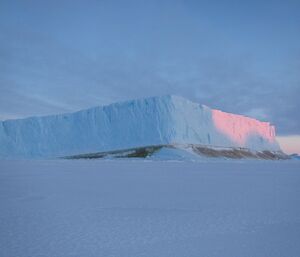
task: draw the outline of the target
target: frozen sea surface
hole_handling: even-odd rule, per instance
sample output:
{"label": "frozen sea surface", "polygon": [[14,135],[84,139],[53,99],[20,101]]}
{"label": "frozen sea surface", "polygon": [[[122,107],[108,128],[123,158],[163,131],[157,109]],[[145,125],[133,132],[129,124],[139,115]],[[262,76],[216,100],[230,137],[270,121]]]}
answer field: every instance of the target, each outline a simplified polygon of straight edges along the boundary
{"label": "frozen sea surface", "polygon": [[300,162],[295,161],[269,162],[258,161],[235,162],[151,162],[121,160],[117,161],[66,161],[0,161],[0,257],[9,257],[140,257],[144,256],[177,257],[296,257],[300,256]]}

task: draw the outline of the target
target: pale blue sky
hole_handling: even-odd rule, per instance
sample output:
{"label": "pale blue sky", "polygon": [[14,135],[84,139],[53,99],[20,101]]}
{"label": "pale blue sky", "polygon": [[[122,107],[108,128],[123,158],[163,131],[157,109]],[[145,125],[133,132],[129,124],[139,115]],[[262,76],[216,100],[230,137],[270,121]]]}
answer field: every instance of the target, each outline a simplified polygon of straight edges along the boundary
{"label": "pale blue sky", "polygon": [[300,134],[300,14],[300,1],[199,1],[184,0],[164,1],[127,1],[25,0],[0,0],[0,119],[15,118],[71,111],[121,100],[165,94],[176,94],[225,111],[243,114],[270,121],[276,125],[278,134],[283,135]]}

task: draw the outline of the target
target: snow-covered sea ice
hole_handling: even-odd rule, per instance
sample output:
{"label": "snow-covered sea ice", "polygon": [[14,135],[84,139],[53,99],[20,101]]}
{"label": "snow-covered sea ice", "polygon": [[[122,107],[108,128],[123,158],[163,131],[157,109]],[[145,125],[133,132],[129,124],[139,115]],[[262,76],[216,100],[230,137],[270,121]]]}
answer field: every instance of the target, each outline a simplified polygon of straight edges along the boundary
{"label": "snow-covered sea ice", "polygon": [[48,160],[22,161],[0,161],[0,257],[108,257],[112,256],[187,257],[199,256],[220,257],[280,257],[284,256],[293,257],[300,256],[300,204],[300,166],[298,161],[208,161],[198,162],[115,160],[111,161],[61,160]]}

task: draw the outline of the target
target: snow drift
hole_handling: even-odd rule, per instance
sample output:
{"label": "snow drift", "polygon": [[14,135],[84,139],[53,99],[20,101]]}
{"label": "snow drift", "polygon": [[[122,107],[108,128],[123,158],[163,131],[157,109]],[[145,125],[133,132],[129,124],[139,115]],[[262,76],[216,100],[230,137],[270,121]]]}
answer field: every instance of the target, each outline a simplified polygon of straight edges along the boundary
{"label": "snow drift", "polygon": [[0,158],[19,158],[56,157],[95,152],[108,151],[154,145],[187,144],[222,147],[245,148],[257,151],[281,151],[275,139],[275,128],[267,122],[261,122],[257,120],[239,115],[231,114],[210,108],[177,96],[161,96],[124,102],[88,109],[73,113],[4,121],[0,122]]}

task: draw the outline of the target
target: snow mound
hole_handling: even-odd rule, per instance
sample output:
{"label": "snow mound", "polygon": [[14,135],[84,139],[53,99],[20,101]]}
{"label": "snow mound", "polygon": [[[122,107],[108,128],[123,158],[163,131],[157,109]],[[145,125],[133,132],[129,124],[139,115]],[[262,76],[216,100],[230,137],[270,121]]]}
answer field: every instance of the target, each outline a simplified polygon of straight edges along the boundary
{"label": "snow mound", "polygon": [[237,147],[246,148],[258,151],[281,151],[275,139],[275,128],[267,122],[261,122],[257,120],[239,115],[231,114],[209,108],[181,97],[171,95],[141,99],[117,103],[106,106],[96,107],[73,113],[4,121],[0,122],[0,158],[34,158],[45,157],[49,158],[79,154],[133,148],[152,145],[179,144],[193,144],[223,147]]}
{"label": "snow mound", "polygon": [[173,148],[168,147],[164,147],[159,150],[151,155],[150,158],[152,160],[177,160],[182,161],[187,160],[194,161],[203,159],[204,158],[196,154],[192,151],[188,151],[187,149]]}

